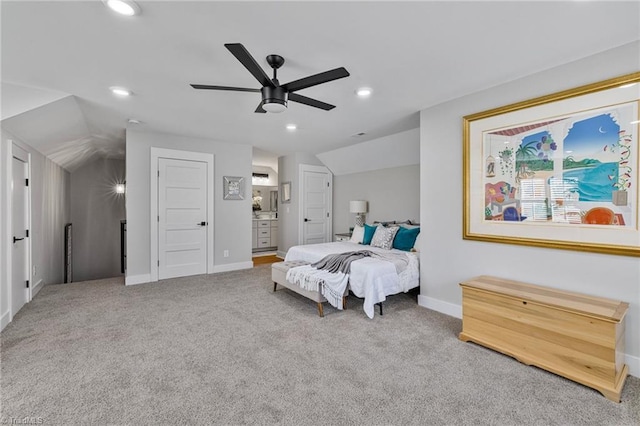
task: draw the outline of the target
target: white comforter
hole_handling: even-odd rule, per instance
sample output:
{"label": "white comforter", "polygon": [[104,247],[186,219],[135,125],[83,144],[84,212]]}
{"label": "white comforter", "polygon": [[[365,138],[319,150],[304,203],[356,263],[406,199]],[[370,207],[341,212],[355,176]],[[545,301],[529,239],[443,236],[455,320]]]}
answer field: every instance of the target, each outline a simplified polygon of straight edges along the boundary
{"label": "white comforter", "polygon": [[409,263],[405,270],[398,274],[396,267],[392,262],[370,257],[354,261],[351,265],[349,281],[349,289],[358,297],[364,298],[364,310],[369,319],[374,317],[374,304],[386,301],[386,296],[408,291],[419,285],[419,265],[417,253],[406,252],[394,249],[390,251],[366,245],[348,242],[325,243],[291,247],[287,253],[284,261],[299,260],[313,263],[330,254],[350,252],[362,250],[370,250],[382,254],[395,253],[407,256]]}

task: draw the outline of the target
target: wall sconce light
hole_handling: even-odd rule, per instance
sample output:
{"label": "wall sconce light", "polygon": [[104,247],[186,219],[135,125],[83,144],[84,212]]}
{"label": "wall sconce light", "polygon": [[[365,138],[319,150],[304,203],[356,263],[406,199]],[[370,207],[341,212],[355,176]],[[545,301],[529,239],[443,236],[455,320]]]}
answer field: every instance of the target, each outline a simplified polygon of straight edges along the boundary
{"label": "wall sconce light", "polygon": [[350,213],[356,213],[356,217],[355,224],[357,226],[364,226],[365,220],[365,214],[363,214],[367,212],[367,201],[359,200],[354,201],[350,201]]}
{"label": "wall sconce light", "polygon": [[126,188],[126,183],[119,183],[115,185],[115,190],[116,194],[125,194]]}

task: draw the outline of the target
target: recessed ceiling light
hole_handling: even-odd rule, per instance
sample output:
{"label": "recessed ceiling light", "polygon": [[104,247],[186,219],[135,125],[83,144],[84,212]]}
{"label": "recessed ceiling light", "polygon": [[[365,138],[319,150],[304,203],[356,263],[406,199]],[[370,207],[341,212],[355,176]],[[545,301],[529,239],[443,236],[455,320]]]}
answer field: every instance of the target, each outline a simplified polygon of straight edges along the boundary
{"label": "recessed ceiling light", "polygon": [[619,86],[619,88],[626,88],[631,87],[637,84],[638,83],[632,82],[634,83],[630,83]]}
{"label": "recessed ceiling light", "polygon": [[134,1],[130,0],[103,0],[103,3],[108,7],[114,11],[122,15],[128,16],[132,16],[137,15],[141,13],[141,9]]}
{"label": "recessed ceiling light", "polygon": [[114,94],[121,97],[127,97],[132,95],[131,91],[127,89],[122,87],[113,86],[109,88],[113,94]]}
{"label": "recessed ceiling light", "polygon": [[358,89],[357,88],[356,95],[360,97],[367,97],[371,95],[372,91],[373,90],[367,87],[363,87]]}
{"label": "recessed ceiling light", "polygon": [[287,124],[286,127],[286,129],[292,131],[297,129],[297,126],[294,124]]}

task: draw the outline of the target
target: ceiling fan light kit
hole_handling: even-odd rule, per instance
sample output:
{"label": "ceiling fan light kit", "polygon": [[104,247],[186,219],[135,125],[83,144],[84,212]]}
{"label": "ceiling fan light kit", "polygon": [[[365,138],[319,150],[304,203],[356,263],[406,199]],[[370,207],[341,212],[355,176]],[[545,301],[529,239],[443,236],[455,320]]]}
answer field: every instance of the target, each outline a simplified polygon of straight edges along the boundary
{"label": "ceiling fan light kit", "polygon": [[241,43],[233,43],[224,45],[258,81],[262,85],[261,89],[244,88],[224,86],[216,86],[196,84],[190,84],[195,89],[236,91],[247,92],[261,92],[262,100],[254,112],[259,113],[280,113],[287,109],[289,100],[328,111],[336,107],[321,101],[303,96],[293,92],[349,76],[348,71],[342,67],[314,75],[281,85],[277,78],[277,71],[285,62],[284,58],[279,55],[271,54],[266,57],[267,62],[273,70],[273,79],[269,77]]}
{"label": "ceiling fan light kit", "polygon": [[283,112],[287,107],[288,95],[281,86],[275,87],[264,86],[261,90],[262,96],[263,101],[261,106],[266,112],[277,113]]}

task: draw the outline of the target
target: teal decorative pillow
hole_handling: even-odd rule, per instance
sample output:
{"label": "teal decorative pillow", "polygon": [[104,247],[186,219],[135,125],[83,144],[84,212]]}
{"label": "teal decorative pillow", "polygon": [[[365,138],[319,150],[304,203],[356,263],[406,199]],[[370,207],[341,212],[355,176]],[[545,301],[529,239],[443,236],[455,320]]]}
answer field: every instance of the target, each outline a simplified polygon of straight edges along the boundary
{"label": "teal decorative pillow", "polygon": [[364,245],[370,245],[374,234],[377,228],[377,226],[373,226],[366,224],[364,224],[364,235],[362,243]]}
{"label": "teal decorative pillow", "polygon": [[393,242],[393,248],[405,251],[410,251],[414,246],[417,237],[420,232],[420,228],[407,228],[401,226],[398,231]]}

